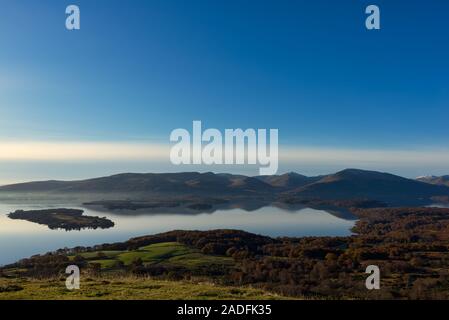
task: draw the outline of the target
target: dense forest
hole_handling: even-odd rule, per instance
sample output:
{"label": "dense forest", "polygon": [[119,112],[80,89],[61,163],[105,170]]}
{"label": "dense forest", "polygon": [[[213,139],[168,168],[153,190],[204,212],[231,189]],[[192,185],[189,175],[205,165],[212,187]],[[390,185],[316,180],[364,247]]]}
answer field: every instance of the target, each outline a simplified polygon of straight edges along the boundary
{"label": "dense forest", "polygon": [[[23,260],[2,270],[3,275],[13,276],[13,270],[21,270],[22,276],[45,277],[63,273],[67,265],[75,263],[85,271],[97,274],[119,272],[178,280],[205,277],[220,284],[256,287],[287,296],[300,296],[324,298],[399,299],[449,299],[449,209],[431,208],[396,208],[356,209],[351,211],[360,218],[354,228],[354,235],[349,237],[272,238],[235,230],[189,231],[174,231],[161,234],[134,238],[122,243],[98,245],[90,248],[80,247],[69,249],[62,249],[52,253]],[[204,256],[227,257],[232,263],[214,262],[206,266],[187,267],[182,265],[170,265],[162,263],[147,263],[138,258],[127,264],[119,262],[106,267],[92,261],[106,256],[110,252],[131,252],[152,244],[176,242],[199,252]],[[378,265],[381,272],[381,290],[367,290],[365,286],[365,270],[367,265]],[[95,253],[95,258],[86,257],[86,253]]]}

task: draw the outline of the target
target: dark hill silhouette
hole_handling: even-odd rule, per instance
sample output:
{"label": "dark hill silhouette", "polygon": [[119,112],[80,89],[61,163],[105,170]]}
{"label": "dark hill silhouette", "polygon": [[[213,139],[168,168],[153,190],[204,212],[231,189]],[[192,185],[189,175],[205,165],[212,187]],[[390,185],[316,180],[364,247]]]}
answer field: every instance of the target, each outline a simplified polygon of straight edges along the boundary
{"label": "dark hill silhouette", "polygon": [[294,172],[290,172],[282,175],[262,176],[257,176],[256,178],[274,187],[279,188],[290,190],[296,188],[298,188],[317,181],[322,177],[308,177]]}
{"label": "dark hill silhouette", "polygon": [[314,183],[295,189],[291,193],[304,198],[330,199],[334,200],[345,199],[367,199],[385,201],[389,203],[400,203],[404,201],[412,199],[418,201],[426,200],[434,196],[444,195],[448,195],[449,188],[444,186],[431,185],[426,183],[405,178],[393,174],[354,169],[346,169],[335,174],[326,176]]}
{"label": "dark hill silhouette", "polygon": [[160,174],[152,173],[145,174],[131,173],[120,174],[111,176],[77,181],[52,181],[34,182],[17,184],[0,187],[0,192],[41,192],[64,193],[88,193],[92,192],[101,193],[153,193],[158,194],[162,193],[175,194],[208,194],[212,193],[219,194],[249,193],[260,192],[267,192],[272,191],[273,187],[255,178],[237,175],[229,175],[209,173],[184,172],[182,173],[164,173]]}

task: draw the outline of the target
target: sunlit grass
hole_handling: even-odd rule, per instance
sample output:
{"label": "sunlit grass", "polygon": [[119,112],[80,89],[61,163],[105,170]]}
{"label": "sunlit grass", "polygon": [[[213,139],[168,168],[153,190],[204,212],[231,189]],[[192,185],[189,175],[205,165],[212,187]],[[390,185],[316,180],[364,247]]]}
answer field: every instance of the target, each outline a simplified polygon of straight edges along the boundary
{"label": "sunlit grass", "polygon": [[111,277],[91,278],[84,279],[81,276],[81,286],[80,290],[68,291],[65,286],[65,279],[40,280],[23,278],[12,279],[0,278],[0,300],[10,299],[15,300],[79,300],[92,299],[111,300],[115,299],[126,300],[160,300],[164,299],[191,300],[226,299],[244,300],[275,299],[285,299],[284,297],[261,290],[248,287],[230,287],[215,285],[211,283],[205,282],[171,281],[154,280],[149,278],[140,278],[129,276],[115,276]]}
{"label": "sunlit grass", "polygon": [[[83,253],[79,254],[90,263],[99,263],[103,269],[115,268],[120,261],[126,266],[128,266],[138,259],[141,259],[144,264],[155,264],[160,263],[165,265],[170,264],[179,266],[192,267],[206,266],[214,264],[223,265],[233,265],[233,259],[229,257],[205,255],[198,250],[190,248],[182,244],[174,242],[167,242],[154,244],[142,247],[137,250],[127,251],[99,251]],[[74,255],[69,258],[74,260]]]}

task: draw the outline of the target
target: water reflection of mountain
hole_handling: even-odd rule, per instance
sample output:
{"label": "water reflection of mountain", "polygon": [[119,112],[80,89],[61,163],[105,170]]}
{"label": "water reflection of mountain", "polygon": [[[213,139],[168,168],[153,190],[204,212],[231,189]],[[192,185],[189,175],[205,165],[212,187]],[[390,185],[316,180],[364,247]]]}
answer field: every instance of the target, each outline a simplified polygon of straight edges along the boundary
{"label": "water reflection of mountain", "polygon": [[182,214],[189,215],[212,214],[218,211],[223,211],[236,209],[240,209],[249,212],[255,212],[263,208],[270,207],[278,208],[288,212],[294,213],[307,208],[324,211],[338,218],[346,220],[357,220],[356,216],[351,213],[348,209],[336,206],[328,205],[318,205],[314,206],[299,204],[291,204],[283,202],[269,201],[265,201],[258,199],[246,198],[242,198],[237,200],[220,202],[212,205],[211,201],[207,203],[185,204],[179,203],[175,204],[171,203],[135,202],[129,201],[125,202],[121,201],[118,207],[116,201],[112,203],[116,205],[115,209],[111,209],[111,202],[109,201],[102,201],[87,203],[84,204],[85,207],[100,211],[113,213],[119,215],[135,215],[158,214]]}

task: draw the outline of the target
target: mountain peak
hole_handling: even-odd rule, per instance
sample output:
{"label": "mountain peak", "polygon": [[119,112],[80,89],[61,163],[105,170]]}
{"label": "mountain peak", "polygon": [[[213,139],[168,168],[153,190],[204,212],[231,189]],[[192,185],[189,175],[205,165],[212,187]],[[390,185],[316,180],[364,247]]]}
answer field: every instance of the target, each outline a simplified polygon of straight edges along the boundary
{"label": "mountain peak", "polygon": [[272,186],[277,188],[290,189],[297,188],[314,182],[318,179],[315,177],[308,177],[304,175],[299,174],[295,172],[289,172],[281,175],[265,176],[261,176],[255,177],[258,179]]}
{"label": "mountain peak", "polygon": [[437,185],[449,186],[449,175],[437,176],[432,175],[430,176],[423,176],[416,178],[416,180],[421,182]]}

